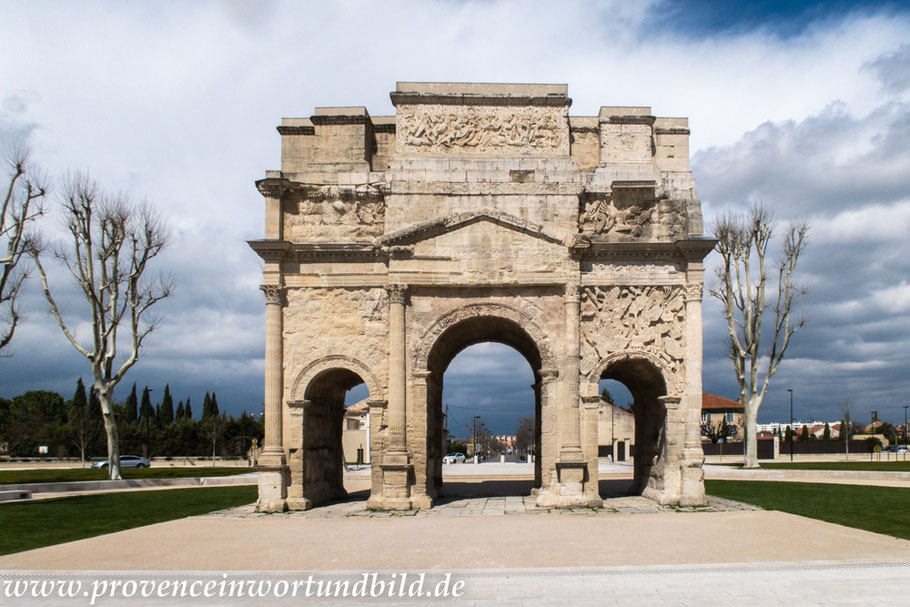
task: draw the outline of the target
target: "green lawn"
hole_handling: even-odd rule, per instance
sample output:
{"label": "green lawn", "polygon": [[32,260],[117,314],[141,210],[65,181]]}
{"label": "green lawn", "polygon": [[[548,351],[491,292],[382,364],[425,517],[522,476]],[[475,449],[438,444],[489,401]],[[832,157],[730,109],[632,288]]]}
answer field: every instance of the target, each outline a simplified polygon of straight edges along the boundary
{"label": "green lawn", "polygon": [[885,471],[900,472],[905,472],[910,471],[910,458],[906,461],[865,461],[859,460],[855,461],[831,462],[796,462],[792,463],[786,462],[761,463],[761,468],[770,469],[835,470]]}
{"label": "green lawn", "polygon": [[[0,485],[9,484],[52,482],[86,481],[103,480],[107,479],[107,470],[101,469],[63,469],[43,468],[30,470],[0,470]],[[122,478],[127,479],[204,477],[219,476],[226,476],[254,472],[255,468],[241,467],[200,467],[156,467],[140,469],[122,469]]]}
{"label": "green lawn", "polygon": [[833,484],[762,481],[743,481],[705,480],[706,491],[711,495],[753,504],[769,510],[776,510],[910,540],[910,517],[907,512],[907,507],[910,502],[910,488],[902,488]]}
{"label": "green lawn", "polygon": [[251,503],[257,499],[257,486],[230,486],[222,487],[126,492],[78,496],[4,504],[0,505],[0,554],[7,554],[91,537]]}

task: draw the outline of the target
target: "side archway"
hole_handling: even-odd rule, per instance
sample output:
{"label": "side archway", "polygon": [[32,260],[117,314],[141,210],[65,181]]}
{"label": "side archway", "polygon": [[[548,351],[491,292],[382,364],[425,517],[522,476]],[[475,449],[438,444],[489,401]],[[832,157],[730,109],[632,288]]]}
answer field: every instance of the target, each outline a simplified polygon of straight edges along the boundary
{"label": "side archway", "polygon": [[288,491],[288,505],[293,509],[306,509],[318,504],[347,496],[343,481],[345,461],[353,461],[353,454],[345,452],[343,444],[343,425],[345,410],[345,397],[348,390],[365,383],[370,394],[369,403],[375,403],[380,400],[384,392],[371,370],[361,361],[345,355],[332,355],[319,358],[305,366],[298,374],[292,387],[287,405],[291,424],[291,439],[287,445],[291,481]]}
{"label": "side archway", "polygon": [[289,401],[303,401],[307,399],[306,393],[315,378],[324,372],[333,369],[345,369],[355,374],[361,378],[361,382],[366,384],[371,400],[382,401],[386,400],[384,386],[378,382],[370,367],[354,357],[343,355],[327,355],[319,358],[307,364],[297,375],[291,388]]}
{"label": "side archway", "polygon": [[631,451],[634,461],[634,476],[631,492],[635,494],[648,494],[663,491],[669,457],[667,437],[668,413],[667,405],[678,402],[679,394],[676,379],[659,357],[644,351],[620,351],[603,358],[585,377],[585,395],[597,395],[599,382],[606,379],[615,380],[623,384],[633,396],[634,442]]}

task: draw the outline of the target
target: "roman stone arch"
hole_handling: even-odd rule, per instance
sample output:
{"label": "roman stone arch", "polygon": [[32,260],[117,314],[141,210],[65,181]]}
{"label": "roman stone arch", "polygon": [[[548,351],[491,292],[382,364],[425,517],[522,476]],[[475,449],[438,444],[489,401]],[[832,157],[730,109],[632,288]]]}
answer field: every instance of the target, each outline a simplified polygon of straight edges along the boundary
{"label": "roman stone arch", "polygon": [[369,367],[358,359],[348,355],[335,354],[323,356],[308,363],[298,372],[290,390],[291,402],[306,400],[306,390],[317,376],[326,371],[333,369],[346,369],[359,376],[366,385],[369,392],[371,401],[385,401],[383,385],[378,381]]}
{"label": "roman stone arch", "polygon": [[668,368],[665,362],[659,357],[649,352],[642,350],[627,350],[610,354],[596,363],[592,370],[587,373],[584,378],[583,394],[587,396],[597,395],[599,391],[598,384],[607,370],[622,362],[639,360],[645,361],[654,367],[660,374],[662,380],[670,396],[679,396],[684,388],[682,380]]}
{"label": "roman stone arch", "polygon": [[545,333],[533,319],[516,307],[498,303],[484,303],[467,304],[446,313],[433,322],[418,340],[419,345],[414,357],[414,370],[428,371],[431,350],[438,344],[440,336],[453,327],[469,319],[476,318],[502,319],[513,323],[524,330],[539,350],[540,368],[556,368],[557,362]]}
{"label": "roman stone arch", "polygon": [[[502,303],[480,302],[463,305],[440,316],[418,338],[413,362],[414,376],[412,395],[416,402],[426,408],[426,466],[418,471],[418,493],[435,499],[445,495],[442,476],[443,438],[441,434],[443,376],[449,364],[465,348],[482,342],[497,342],[511,347],[523,356],[531,368],[534,378],[535,442],[547,456],[534,459],[534,488],[539,491],[543,482],[544,459],[555,463],[555,431],[556,415],[551,407],[545,407],[543,395],[553,392],[553,383],[557,375],[557,360],[546,334],[534,319],[516,307]],[[553,431],[544,434],[545,427]]]}
{"label": "roman stone arch", "polygon": [[343,473],[344,463],[351,455],[342,453],[342,427],[345,395],[348,390],[362,383],[366,384],[369,394],[368,402],[371,408],[383,409],[383,388],[369,367],[356,358],[346,355],[328,355],[316,359],[305,365],[297,375],[290,392],[292,398],[287,404],[289,430],[288,437],[288,504],[295,509],[307,509],[318,504],[345,497]]}
{"label": "roman stone arch", "polygon": [[460,349],[484,341],[498,341],[519,350],[533,369],[539,455],[533,472],[539,507],[598,506],[598,380],[611,375],[633,384],[642,402],[642,452],[636,462],[635,485],[644,495],[665,503],[692,505],[705,503],[698,415],[701,399],[701,301],[705,258],[715,242],[703,236],[701,209],[688,162],[688,120],[653,116],[649,107],[604,106],[595,116],[569,116],[568,86],[559,84],[400,83],[390,95],[395,115],[373,116],[360,106],[317,108],[311,117],[281,120],[281,165],[256,183],[266,209],[264,238],[248,242],[262,260],[265,301],[265,435],[259,465],[259,511],[307,507],[344,495],[335,418],[342,413],[344,390],[362,381],[369,387],[372,487],[368,507],[389,510],[431,507],[442,492],[441,392],[444,370]]}

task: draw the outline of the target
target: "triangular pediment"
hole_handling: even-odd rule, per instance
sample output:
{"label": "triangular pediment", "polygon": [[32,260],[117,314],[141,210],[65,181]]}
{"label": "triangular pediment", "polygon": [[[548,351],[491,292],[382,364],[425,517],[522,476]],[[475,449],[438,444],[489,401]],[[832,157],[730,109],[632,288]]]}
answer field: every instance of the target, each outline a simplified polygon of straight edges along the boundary
{"label": "triangular pediment", "polygon": [[382,237],[381,241],[383,245],[389,246],[414,244],[465,228],[477,223],[486,222],[525,234],[531,237],[555,244],[565,244],[565,240],[544,230],[542,226],[509,214],[492,211],[483,212],[466,212],[439,218],[411,226],[388,234]]}

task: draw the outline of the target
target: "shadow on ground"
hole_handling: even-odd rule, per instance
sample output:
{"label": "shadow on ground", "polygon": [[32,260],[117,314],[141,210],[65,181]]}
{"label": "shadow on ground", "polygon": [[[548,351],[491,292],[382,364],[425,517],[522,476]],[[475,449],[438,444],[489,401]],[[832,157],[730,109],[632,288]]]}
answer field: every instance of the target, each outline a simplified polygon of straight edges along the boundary
{"label": "shadow on ground", "polygon": [[[530,495],[533,487],[533,480],[487,480],[476,482],[468,482],[448,481],[443,484],[447,495],[437,500],[437,504],[443,504],[460,499],[516,496],[521,497]],[[599,481],[599,488],[600,496],[604,499],[627,497],[633,481],[627,479]],[[368,489],[350,492],[345,501],[367,501],[370,493]]]}

